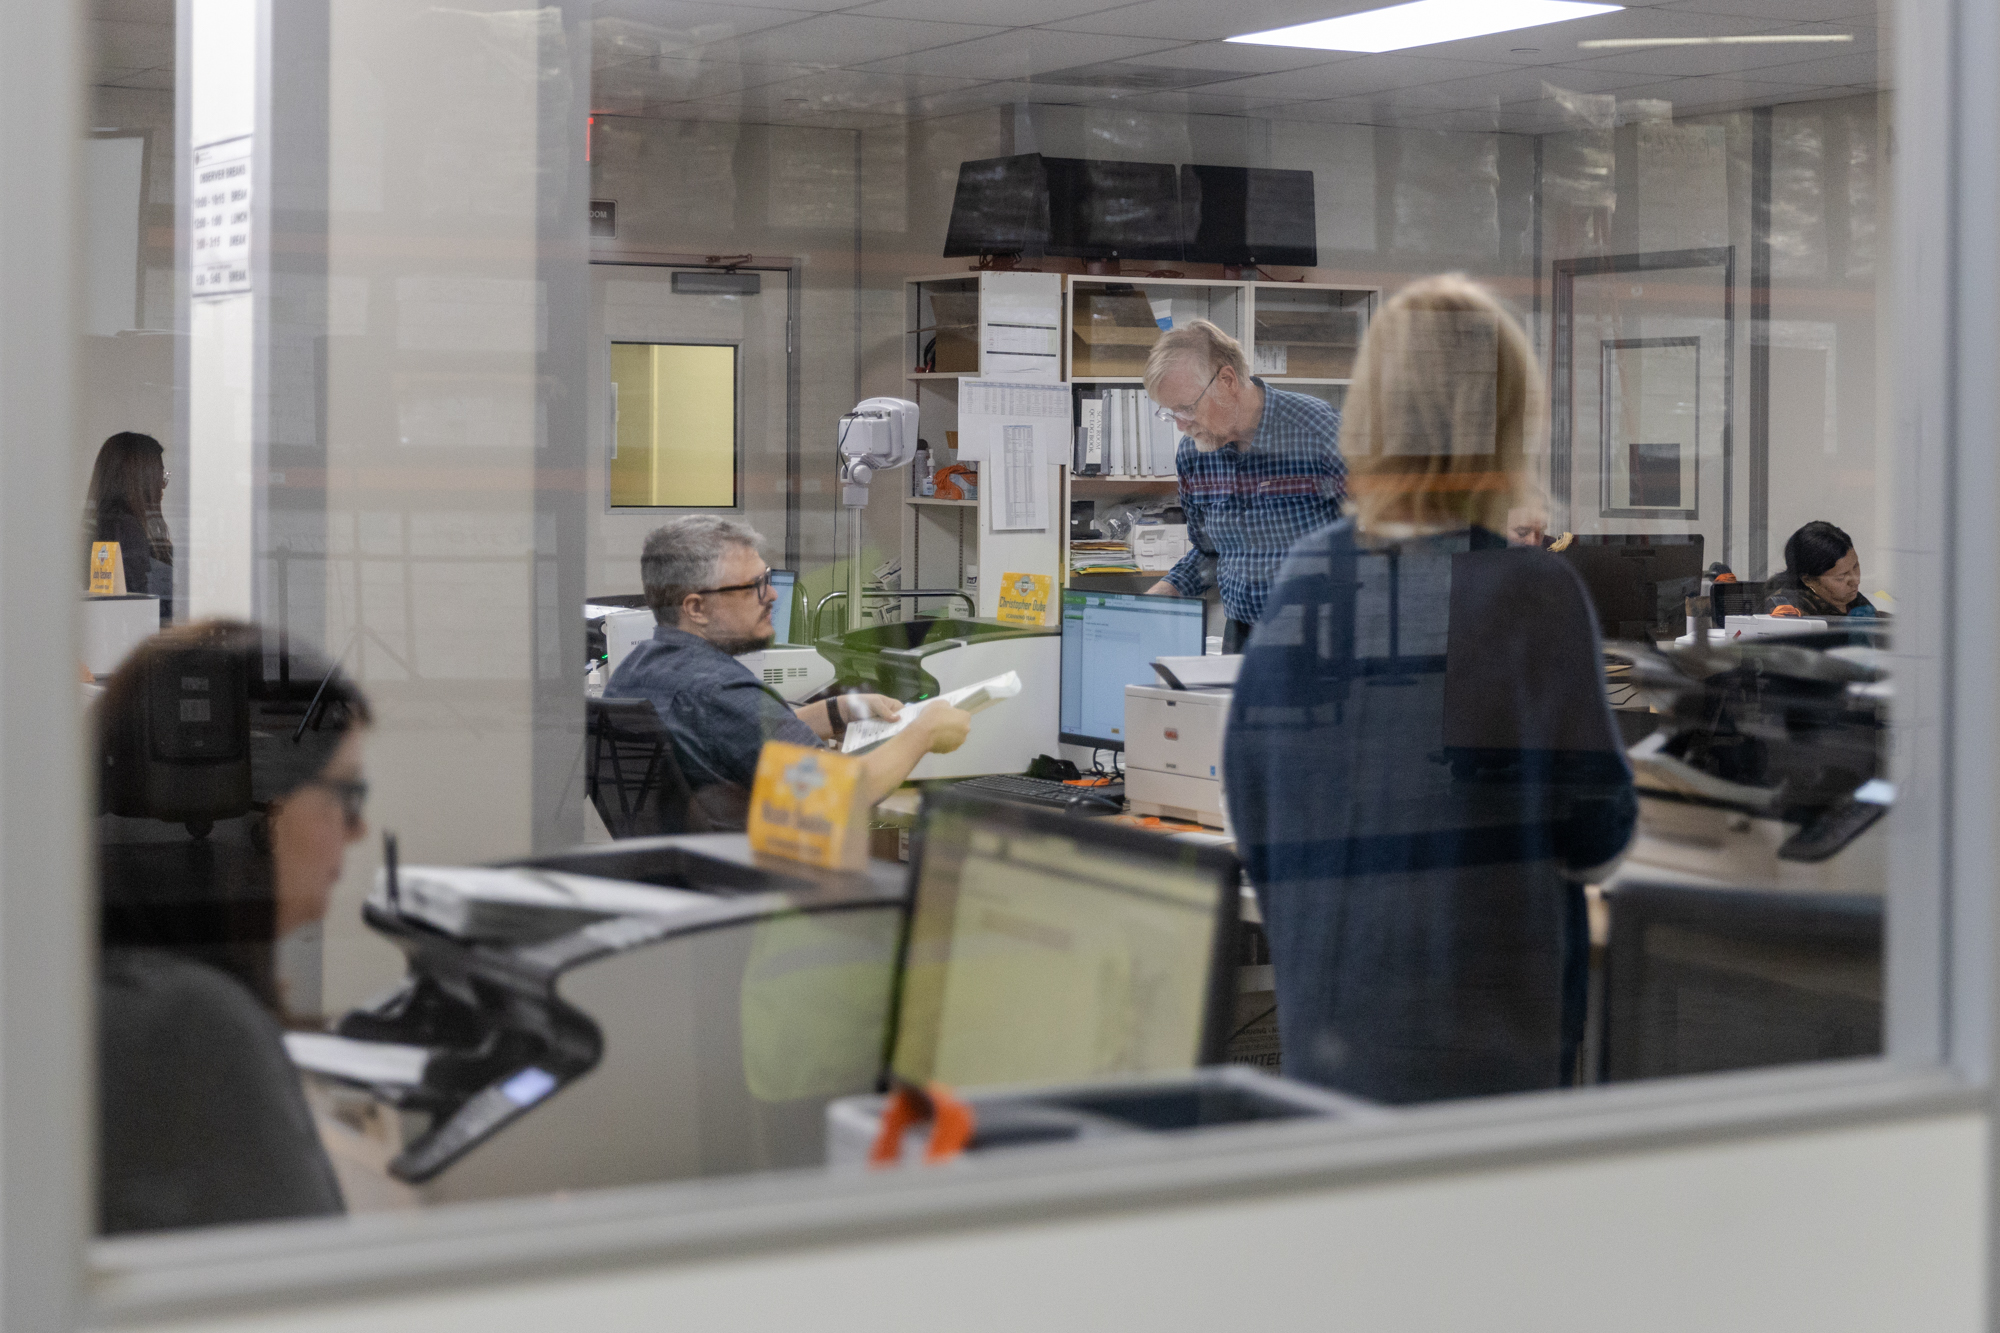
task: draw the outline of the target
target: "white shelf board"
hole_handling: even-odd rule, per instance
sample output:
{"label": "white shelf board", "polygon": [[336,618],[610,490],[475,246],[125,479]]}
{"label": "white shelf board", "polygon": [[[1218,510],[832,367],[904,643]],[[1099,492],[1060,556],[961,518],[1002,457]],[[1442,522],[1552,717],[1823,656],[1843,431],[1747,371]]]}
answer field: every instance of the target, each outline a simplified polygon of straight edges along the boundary
{"label": "white shelf board", "polygon": [[976,507],[978,503],[977,499],[953,499],[930,496],[903,496],[904,502],[911,505],[959,507]]}
{"label": "white shelf board", "polygon": [[1071,472],[1072,483],[1109,483],[1130,484],[1137,483],[1178,484],[1178,474],[1171,474],[1154,476],[1147,475],[1082,474]]}

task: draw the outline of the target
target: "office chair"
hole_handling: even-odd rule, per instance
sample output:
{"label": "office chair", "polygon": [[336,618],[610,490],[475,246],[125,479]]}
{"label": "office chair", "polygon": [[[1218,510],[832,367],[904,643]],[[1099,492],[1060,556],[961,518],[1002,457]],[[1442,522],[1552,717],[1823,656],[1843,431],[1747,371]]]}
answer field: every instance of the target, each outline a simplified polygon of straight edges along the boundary
{"label": "office chair", "polygon": [[652,704],[645,699],[587,698],[587,745],[586,792],[614,839],[698,832],[741,831],[747,824],[748,793],[734,784],[717,784],[695,791],[688,782],[677,761],[671,739]]}
{"label": "office chair", "polygon": [[1609,893],[1610,935],[1604,965],[1603,1079],[1608,1082],[1878,1055],[1882,1049],[1882,900],[1878,896],[1774,892],[1626,883]]}
{"label": "office chair", "polygon": [[1734,583],[1724,582],[1711,585],[1714,627],[1724,627],[1726,615],[1760,615],[1770,586],[1767,582],[1739,581]]}

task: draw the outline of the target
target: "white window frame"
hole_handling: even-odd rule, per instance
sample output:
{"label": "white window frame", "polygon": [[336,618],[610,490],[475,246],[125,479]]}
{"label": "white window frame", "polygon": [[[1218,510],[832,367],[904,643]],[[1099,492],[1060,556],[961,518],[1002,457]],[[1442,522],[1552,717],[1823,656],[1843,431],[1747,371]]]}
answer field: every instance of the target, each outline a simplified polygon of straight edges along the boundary
{"label": "white window frame", "polygon": [[1989,535],[2000,500],[2000,126],[2000,6],[1983,0],[1898,5],[1895,138],[1897,570],[1914,635],[1901,634],[1886,1058],[1508,1098],[1414,1109],[1387,1126],[1280,1125],[1191,1140],[1169,1154],[1148,1143],[978,1162],[953,1173],[847,1180],[802,1175],[753,1179],[734,1189],[673,1184],[545,1202],[536,1198],[440,1211],[92,1243],[93,917],[84,815],[84,739],[69,655],[75,616],[69,580],[47,574],[72,549],[78,500],[71,456],[77,166],[84,84],[80,5],[6,0],[0,54],[0,178],[34,184],[0,201],[0,944],[0,1328],[55,1330],[289,1306],[337,1293],[344,1299],[774,1249],[1268,1194],[1622,1151],[1993,1109],[1995,894],[2000,858],[1993,804],[2000,744],[2000,548]]}

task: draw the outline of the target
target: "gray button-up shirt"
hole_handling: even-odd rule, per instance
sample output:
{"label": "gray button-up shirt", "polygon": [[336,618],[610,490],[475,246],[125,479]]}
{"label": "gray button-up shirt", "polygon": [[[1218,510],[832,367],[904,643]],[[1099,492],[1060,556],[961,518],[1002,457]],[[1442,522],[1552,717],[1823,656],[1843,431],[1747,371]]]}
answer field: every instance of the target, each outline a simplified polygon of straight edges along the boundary
{"label": "gray button-up shirt", "polygon": [[822,741],[792,710],[789,705],[740,662],[697,635],[662,624],[650,642],[639,644],[623,661],[606,686],[606,697],[644,698],[652,702],[672,738],[677,759],[690,786],[696,790],[721,782],[733,783],[747,790],[752,784],[762,745],[767,739],[817,747]]}

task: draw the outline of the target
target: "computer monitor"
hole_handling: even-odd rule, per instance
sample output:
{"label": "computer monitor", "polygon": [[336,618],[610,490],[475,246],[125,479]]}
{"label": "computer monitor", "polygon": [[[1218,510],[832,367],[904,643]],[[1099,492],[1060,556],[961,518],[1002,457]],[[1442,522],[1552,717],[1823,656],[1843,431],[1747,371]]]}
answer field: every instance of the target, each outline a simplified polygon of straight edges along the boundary
{"label": "computer monitor", "polygon": [[1060,739],[1064,743],[1123,750],[1125,686],[1160,683],[1150,663],[1162,656],[1200,656],[1204,650],[1205,606],[1197,599],[1071,589],[1062,593]]}
{"label": "computer monitor", "polygon": [[1275,265],[1313,267],[1318,263],[1314,172],[1305,170],[1188,165],[1180,167],[1179,189],[1186,261],[1232,265]]}
{"label": "computer monitor", "polygon": [[898,973],[888,1064],[893,1079],[919,1085],[935,1081],[958,1088],[1181,1072],[1220,1061],[1232,1018],[1239,866],[1228,853],[1105,823],[979,800],[942,788],[928,792],[912,852],[910,919]]}
{"label": "computer monitor", "polygon": [[1042,255],[1049,238],[1049,187],[1040,153],[1031,153],[961,162],[943,253],[945,257],[984,255]]}
{"label": "computer monitor", "polygon": [[1091,159],[1043,158],[1049,190],[1049,255],[1090,259],[1179,260],[1182,256],[1181,229],[1176,170],[1172,163],[1127,162]]}
{"label": "computer monitor", "polygon": [[1700,534],[1682,535],[1611,534],[1576,537],[1558,556],[1569,561],[1583,579],[1598,616],[1603,639],[1649,642],[1680,636],[1685,630],[1685,598],[1698,594],[1703,565],[1703,538]]}
{"label": "computer monitor", "polygon": [[772,610],[772,622],[776,633],[775,644],[783,645],[795,642],[792,634],[797,575],[794,571],[774,569],[770,572],[772,576],[772,590],[776,600]]}

